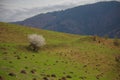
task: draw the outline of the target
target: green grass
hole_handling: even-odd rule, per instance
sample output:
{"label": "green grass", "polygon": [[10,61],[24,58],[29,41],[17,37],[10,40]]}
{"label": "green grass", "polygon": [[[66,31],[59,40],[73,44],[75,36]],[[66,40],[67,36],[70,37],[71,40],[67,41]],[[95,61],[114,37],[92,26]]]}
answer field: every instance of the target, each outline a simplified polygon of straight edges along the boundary
{"label": "green grass", "polygon": [[[17,25],[4,23],[0,23],[0,76],[1,80],[47,80],[43,78],[47,78],[49,80],[120,80],[120,63],[116,62],[115,60],[115,56],[120,54],[120,47],[118,46],[114,46],[113,41],[112,39],[96,38],[101,41],[100,42],[99,44],[98,41],[93,41],[91,36],[84,36],[69,34],[62,33],[44,30],[28,27],[21,26]],[[35,34],[33,33],[39,34],[44,36],[47,44],[44,47],[40,48],[39,52],[33,52],[27,49],[27,47],[29,44],[27,37],[30,34]],[[9,73],[12,73],[16,75],[14,76],[10,76]],[[23,70],[27,73],[21,73],[21,70]],[[31,70],[35,70],[33,74]],[[72,78],[66,78],[68,77],[66,76],[70,77]],[[51,74],[52,75],[54,76],[52,78]],[[65,76],[65,79],[61,79],[64,78]]]}

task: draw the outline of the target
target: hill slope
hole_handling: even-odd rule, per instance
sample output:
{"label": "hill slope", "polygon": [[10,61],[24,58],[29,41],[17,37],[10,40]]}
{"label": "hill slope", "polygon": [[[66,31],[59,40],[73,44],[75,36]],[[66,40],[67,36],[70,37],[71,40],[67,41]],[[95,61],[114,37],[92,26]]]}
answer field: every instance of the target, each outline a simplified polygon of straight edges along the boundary
{"label": "hill slope", "polygon": [[98,35],[103,36],[107,34],[108,35],[111,37],[114,37],[116,34],[119,38],[120,36],[120,2],[115,1],[111,1],[109,2],[100,2],[93,4],[91,4],[80,6],[62,11],[53,12],[44,14],[40,14],[33,17],[32,17],[20,22],[16,22],[16,24],[26,25],[29,26],[41,28],[51,30],[57,31],[70,33],[77,34],[94,35]]}
{"label": "hill slope", "polygon": [[[0,80],[99,80],[119,80],[120,78],[120,67],[119,63],[114,60],[116,59],[114,59],[116,55],[120,54],[120,48],[113,45],[113,41],[114,40],[101,38],[97,36],[95,42],[93,36],[81,36],[61,33],[49,31],[38,29],[9,24],[5,23],[0,23]],[[29,44],[27,39],[27,35],[31,34],[35,34],[34,33],[43,35],[45,37],[46,41],[47,44],[43,47],[42,47],[38,53],[33,52],[27,49],[27,47]]]}

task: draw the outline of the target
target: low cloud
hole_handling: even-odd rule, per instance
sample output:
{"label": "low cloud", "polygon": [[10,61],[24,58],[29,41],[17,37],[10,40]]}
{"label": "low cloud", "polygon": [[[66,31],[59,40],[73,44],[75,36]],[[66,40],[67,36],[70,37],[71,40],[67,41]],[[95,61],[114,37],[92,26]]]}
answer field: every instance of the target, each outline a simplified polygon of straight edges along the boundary
{"label": "low cloud", "polygon": [[0,8],[0,13],[1,11],[0,16],[0,21],[7,22],[11,22],[24,20],[25,19],[36,15],[42,13],[50,12],[55,11],[62,10],[73,7],[74,6],[76,6],[74,4],[71,4],[67,5],[56,5],[52,6],[40,7],[29,9],[28,8],[14,9],[3,7]]}

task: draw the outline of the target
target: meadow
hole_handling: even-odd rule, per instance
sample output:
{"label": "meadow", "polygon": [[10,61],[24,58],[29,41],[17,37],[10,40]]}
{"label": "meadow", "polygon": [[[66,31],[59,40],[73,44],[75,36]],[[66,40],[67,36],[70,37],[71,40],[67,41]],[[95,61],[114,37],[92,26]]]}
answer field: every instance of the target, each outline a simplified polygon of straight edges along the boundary
{"label": "meadow", "polygon": [[[115,46],[113,42],[114,40],[109,38],[105,38],[96,36],[76,35],[70,34],[51,31],[34,28],[16,25],[13,24],[3,23],[1,21],[0,26],[0,80],[120,80],[120,62],[115,61],[115,57],[120,54],[120,46]],[[43,35],[46,40],[46,45],[40,48],[39,52],[34,52],[28,49],[29,42],[27,38],[28,34],[38,34]]]}

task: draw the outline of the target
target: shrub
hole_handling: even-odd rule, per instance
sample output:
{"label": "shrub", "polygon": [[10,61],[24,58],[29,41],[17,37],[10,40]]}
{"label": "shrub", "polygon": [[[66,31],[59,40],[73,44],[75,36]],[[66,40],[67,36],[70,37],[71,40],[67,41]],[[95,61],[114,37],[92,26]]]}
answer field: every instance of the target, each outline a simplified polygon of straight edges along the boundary
{"label": "shrub", "polygon": [[32,50],[37,52],[39,49],[41,47],[45,45],[45,40],[43,36],[42,35],[32,34],[28,36],[29,41],[30,43],[29,48]]}
{"label": "shrub", "polygon": [[120,55],[116,55],[118,56],[115,56],[115,60],[116,62],[120,62]]}
{"label": "shrub", "polygon": [[96,35],[95,35],[92,37],[93,41],[97,41],[98,36]]}
{"label": "shrub", "polygon": [[116,37],[115,36],[113,43],[115,46],[119,46],[120,44],[119,39]]}

